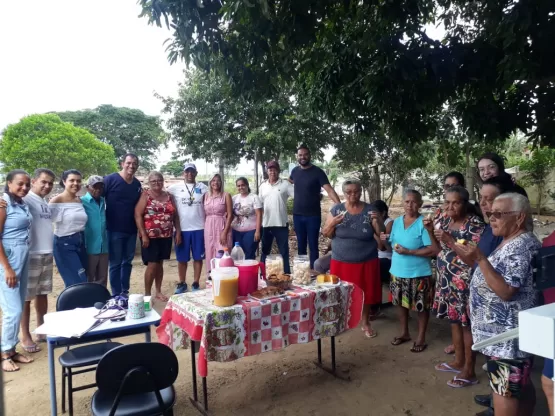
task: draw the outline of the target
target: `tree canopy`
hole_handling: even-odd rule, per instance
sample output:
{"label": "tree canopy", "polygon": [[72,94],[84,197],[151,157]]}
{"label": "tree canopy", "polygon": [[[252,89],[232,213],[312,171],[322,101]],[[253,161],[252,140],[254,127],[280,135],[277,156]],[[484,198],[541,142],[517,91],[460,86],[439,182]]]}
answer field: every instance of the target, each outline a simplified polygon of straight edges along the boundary
{"label": "tree canopy", "polygon": [[160,172],[164,174],[168,174],[175,177],[179,177],[183,175],[183,172],[184,162],[183,162],[179,160],[175,159],[166,163],[160,167]]}
{"label": "tree canopy", "polygon": [[[385,129],[388,137],[415,142],[429,139],[437,129],[440,114],[447,104],[452,107],[463,131],[480,141],[503,139],[518,129],[526,133],[529,140],[545,145],[555,145],[555,3],[551,0],[415,0],[366,1],[336,0],[278,2],[269,0],[140,0],[144,16],[157,25],[165,24],[174,31],[167,48],[170,62],[181,59],[223,76],[234,91],[246,97],[272,97],[284,84],[296,86],[310,105],[331,120],[354,126],[358,132]],[[425,32],[429,25],[440,25],[445,30],[442,39],[433,39]]]}
{"label": "tree canopy", "polygon": [[48,168],[59,174],[66,169],[78,169],[86,177],[93,174],[104,175],[116,171],[117,166],[113,148],[95,138],[95,136],[87,130],[77,127],[70,123],[64,122],[56,114],[44,114],[25,117],[15,124],[10,125],[4,130],[0,146],[0,160],[3,164],[3,170],[7,172],[14,169],[23,169],[31,172],[40,167]]}
{"label": "tree canopy", "polygon": [[111,105],[101,105],[94,109],[90,109],[57,113],[63,121],[70,122],[79,127],[85,128],[95,135],[98,139],[112,146],[118,159],[129,152],[139,155],[141,166],[148,170],[155,168],[153,154],[162,144],[167,143],[167,135],[162,128],[160,118],[156,116],[149,116],[140,110],[122,107],[115,107]]}
{"label": "tree canopy", "polygon": [[229,167],[237,165],[241,158],[263,162],[274,159],[279,160],[281,156],[293,154],[300,143],[308,144],[316,158],[323,156],[322,149],[337,142],[341,130],[333,124],[317,116],[302,103],[298,101],[291,91],[281,91],[269,99],[250,100],[235,94],[223,78],[197,70],[187,72],[185,81],[180,88],[177,99],[161,97],[165,105],[164,111],[170,115],[167,124],[171,133],[171,137],[178,145],[180,157],[204,158],[210,162],[217,162]]}

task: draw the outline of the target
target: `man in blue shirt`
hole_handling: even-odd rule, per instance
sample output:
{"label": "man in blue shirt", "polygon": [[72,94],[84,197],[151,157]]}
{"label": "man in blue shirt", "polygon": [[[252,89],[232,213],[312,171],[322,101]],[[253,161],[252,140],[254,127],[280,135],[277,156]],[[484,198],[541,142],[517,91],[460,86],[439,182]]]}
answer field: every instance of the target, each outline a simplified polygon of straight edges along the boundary
{"label": "man in blue shirt", "polygon": [[82,202],[88,218],[85,230],[85,244],[88,257],[87,268],[87,277],[89,282],[95,282],[107,286],[108,268],[109,257],[108,252],[108,240],[106,226],[106,214],[105,199],[102,195],[104,191],[104,179],[100,176],[92,176],[88,179],[86,187],[88,192],[85,196],[81,197]]}
{"label": "man in blue shirt", "polygon": [[106,221],[109,245],[109,254],[110,286],[113,295],[128,294],[130,285],[130,278],[132,267],[132,261],[134,257],[137,237],[137,230],[134,215],[134,209],[141,195],[141,183],[134,177],[139,165],[139,160],[136,155],[129,153],[124,156],[121,164],[122,170],[104,177],[104,194],[106,206]]}

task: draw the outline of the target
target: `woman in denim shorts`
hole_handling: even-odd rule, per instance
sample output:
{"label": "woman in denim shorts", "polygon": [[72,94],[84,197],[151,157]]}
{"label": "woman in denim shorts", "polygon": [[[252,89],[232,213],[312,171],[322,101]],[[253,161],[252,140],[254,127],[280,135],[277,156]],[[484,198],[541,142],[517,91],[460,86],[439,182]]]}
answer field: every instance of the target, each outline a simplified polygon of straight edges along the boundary
{"label": "woman in denim shorts", "polygon": [[3,198],[7,203],[7,207],[0,209],[0,236],[2,244],[0,246],[0,306],[3,315],[2,320],[1,348],[2,366],[3,371],[11,372],[20,370],[16,363],[31,363],[32,359],[16,351],[23,305],[26,297],[28,272],[29,236],[32,217],[28,208],[23,199],[28,193],[30,189],[30,178],[26,171],[20,170],[13,170],[7,174],[5,191]]}

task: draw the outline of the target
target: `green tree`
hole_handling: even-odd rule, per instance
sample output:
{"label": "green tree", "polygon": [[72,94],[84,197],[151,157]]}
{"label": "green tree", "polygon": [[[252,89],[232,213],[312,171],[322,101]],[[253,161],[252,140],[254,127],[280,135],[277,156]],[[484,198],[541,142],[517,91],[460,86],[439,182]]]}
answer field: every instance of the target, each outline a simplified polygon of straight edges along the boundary
{"label": "green tree", "polygon": [[160,146],[167,143],[167,135],[162,128],[160,117],[146,115],[141,110],[122,107],[115,107],[111,105],[101,105],[97,108],[78,111],[70,111],[57,113],[63,121],[70,122],[79,127],[87,129],[102,141],[112,146],[118,159],[128,152],[136,154],[140,157],[140,165],[149,171],[154,168],[153,153],[157,151]]}
{"label": "green tree", "polygon": [[185,82],[181,87],[177,98],[169,98],[159,97],[165,105],[164,112],[170,116],[167,122],[172,138],[178,145],[178,154],[182,157],[202,158],[219,164],[221,173],[226,168],[236,166],[242,158],[258,160],[264,168],[264,162],[275,159],[279,161],[282,156],[293,155],[299,144],[304,143],[311,148],[315,159],[322,159],[322,149],[329,145],[334,144],[339,130],[337,126],[317,116],[302,102],[298,101],[291,90],[278,91],[271,99],[249,100],[235,94],[223,78],[196,70],[187,71]]}
{"label": "green tree", "polygon": [[[555,144],[555,26],[554,21],[555,3],[551,0],[419,0],[361,1],[341,0],[280,2],[265,0],[252,1],[238,0],[140,0],[144,15],[152,24],[165,25],[174,32],[168,46],[170,63],[182,59],[224,77],[235,92],[250,98],[260,96],[270,97],[285,83],[296,85],[313,106],[332,120],[355,126],[360,131],[371,131],[385,123],[389,137],[415,142],[429,139],[435,132],[445,104],[451,104],[463,131],[480,142],[507,137],[516,130],[527,132],[528,139],[544,144]],[[431,39],[426,32],[426,25],[441,25],[446,30],[442,39]]]}
{"label": "green tree", "polygon": [[522,160],[520,164],[520,168],[524,173],[522,180],[523,184],[535,187],[538,195],[537,204],[537,213],[541,215],[541,209],[544,198],[548,195],[549,191],[546,187],[548,178],[555,167],[555,149],[545,147],[534,149],[530,158],[531,159]]}
{"label": "green tree", "polygon": [[183,162],[179,160],[171,160],[165,164],[160,167],[161,174],[162,173],[171,175],[175,177],[179,177],[183,175],[183,170],[184,162]]}
{"label": "green tree", "polygon": [[0,160],[3,164],[3,170],[7,172],[13,169],[24,169],[30,172],[39,167],[49,168],[58,174],[67,169],[78,169],[86,177],[95,174],[104,175],[116,171],[117,166],[113,148],[97,139],[93,134],[83,128],[75,127],[72,123],[63,122],[56,114],[39,114],[26,117],[15,124],[10,125],[4,130],[0,146]]}

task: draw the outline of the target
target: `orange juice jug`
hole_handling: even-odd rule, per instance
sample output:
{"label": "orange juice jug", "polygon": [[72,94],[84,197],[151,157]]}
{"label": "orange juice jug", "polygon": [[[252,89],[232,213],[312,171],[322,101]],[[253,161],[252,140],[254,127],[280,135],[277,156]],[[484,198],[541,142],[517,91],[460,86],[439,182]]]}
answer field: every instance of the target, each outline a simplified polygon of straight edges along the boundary
{"label": "orange juice jug", "polygon": [[239,269],[235,267],[218,267],[220,268],[212,269],[211,274],[213,284],[212,288],[213,292],[214,305],[223,307],[235,305],[238,293],[238,287]]}

